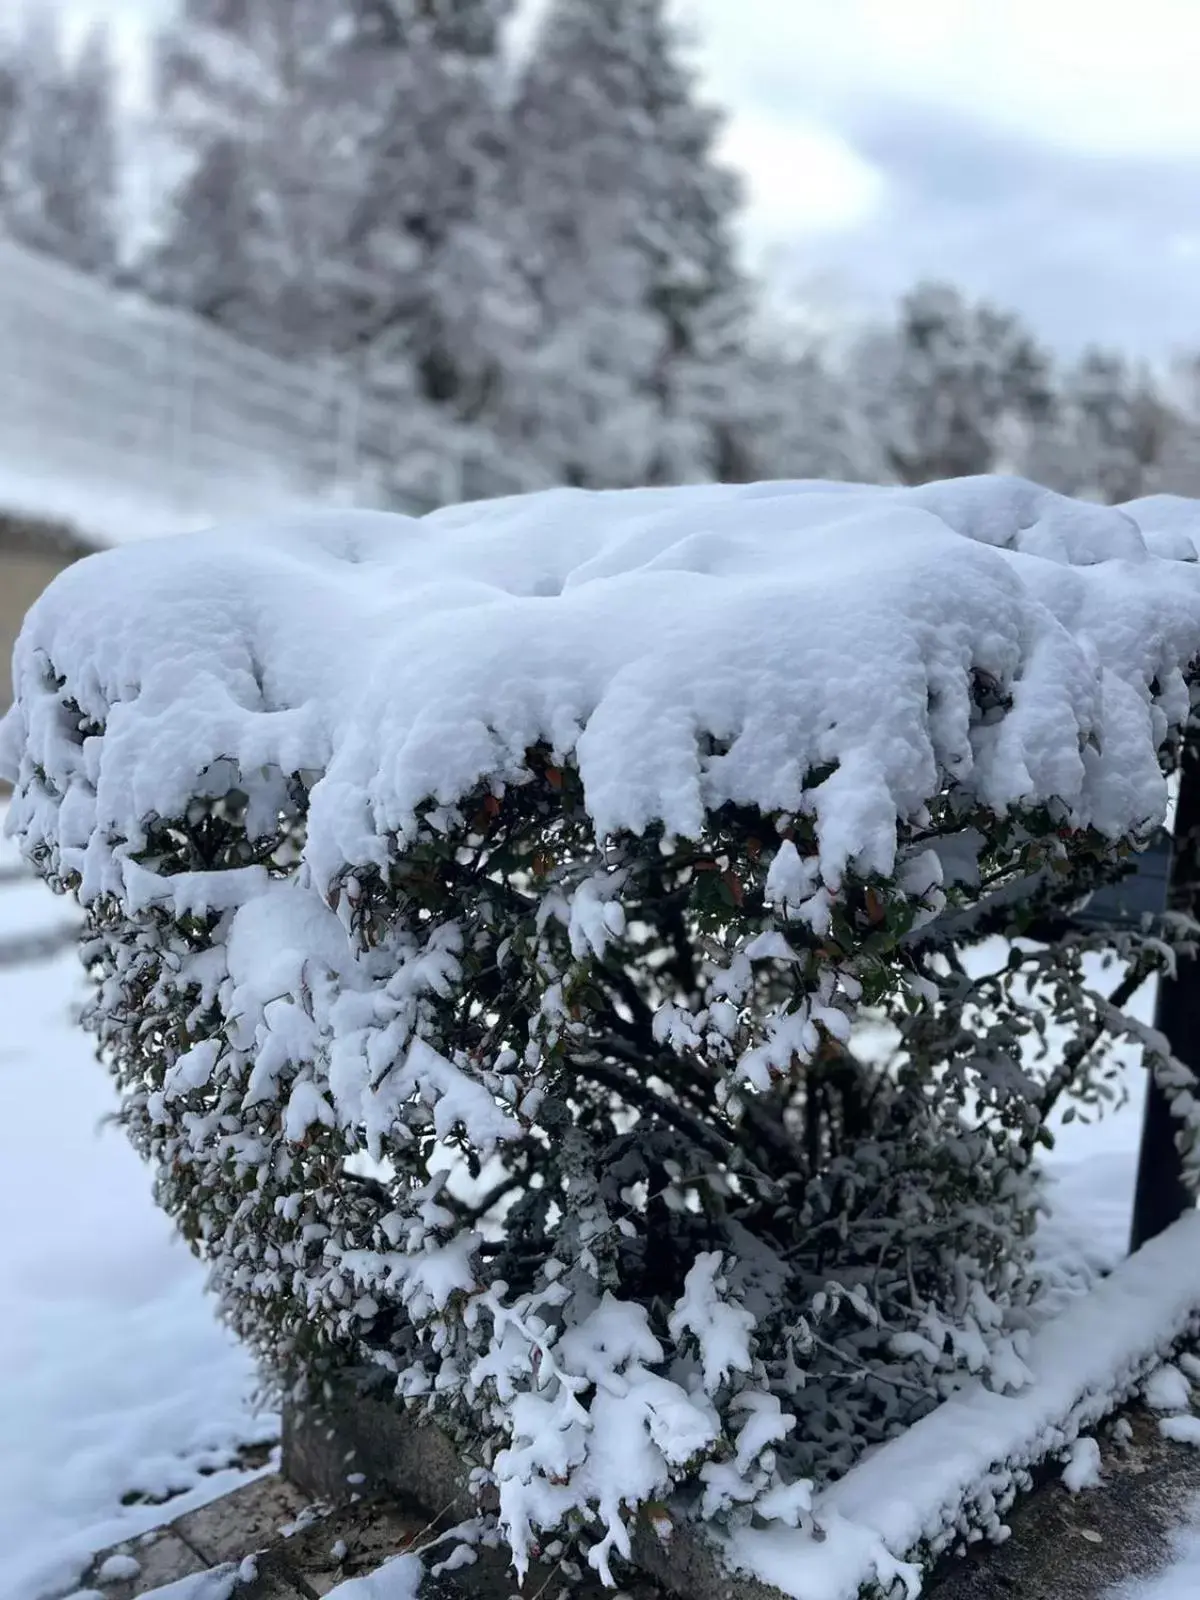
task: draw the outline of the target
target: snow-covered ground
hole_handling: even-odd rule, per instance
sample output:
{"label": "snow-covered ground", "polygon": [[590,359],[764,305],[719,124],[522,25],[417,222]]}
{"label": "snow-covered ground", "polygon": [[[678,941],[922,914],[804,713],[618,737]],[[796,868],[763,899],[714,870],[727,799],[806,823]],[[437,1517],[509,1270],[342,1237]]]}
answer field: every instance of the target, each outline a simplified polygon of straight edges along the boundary
{"label": "snow-covered ground", "polygon": [[1200,1591],[1200,1505],[1195,1510],[1196,1526],[1181,1530],[1175,1540],[1175,1559],[1171,1567],[1149,1579],[1126,1587],[1112,1600],[1195,1600]]}
{"label": "snow-covered ground", "polygon": [[[153,1504],[121,1504],[125,1497],[185,1491],[189,1498],[172,1502],[171,1514],[225,1491],[232,1475],[225,1469],[239,1446],[272,1438],[275,1419],[252,1412],[253,1371],[246,1357],[215,1319],[200,1269],[151,1200],[148,1173],[116,1128],[100,1126],[114,1102],[105,1076],[70,1013],[82,993],[71,949],[50,963],[0,968],[0,1595],[6,1600],[36,1600],[71,1589],[90,1553],[164,1518]],[[70,913],[41,884],[0,882],[0,941],[56,927]],[[0,844],[0,873],[16,862],[15,850]]]}
{"label": "snow-covered ground", "polygon": [[373,406],[329,371],[274,359],[225,335],[206,321],[157,306],[8,240],[0,240],[0,305],[6,384],[0,394],[0,508],[67,519],[87,536],[118,543],[225,518],[279,512],[302,501],[353,498],[371,504],[377,488],[357,457],[354,427],[391,440],[396,418]]}
{"label": "snow-covered ground", "polygon": [[279,512],[294,503],[306,503],[277,486],[260,484],[227,489],[225,499],[215,490],[207,494],[152,495],[143,489],[130,490],[90,477],[81,469],[63,472],[36,461],[19,462],[7,457],[0,459],[0,508],[6,514],[64,522],[98,545],[118,544],[206,527],[223,516],[242,515],[256,507],[266,512]]}
{"label": "snow-covered ground", "polygon": [[[1125,1092],[1125,1101],[1084,1122],[1080,1117],[1063,1124],[1061,1110],[1051,1125],[1056,1145],[1043,1161],[1049,1178],[1050,1213],[1042,1220],[1039,1236],[1043,1258],[1081,1264],[1096,1270],[1109,1270],[1129,1251],[1133,1196],[1146,1085],[1137,1050],[1119,1045],[1113,1053],[1123,1066],[1115,1085]],[[1144,1022],[1152,1021],[1156,986],[1152,979],[1135,995],[1126,1010]],[[1098,958],[1090,963],[1090,982],[1107,993],[1115,987],[1123,970],[1115,966],[1104,971]]]}
{"label": "snow-covered ground", "polygon": [[1195,1600],[1200,1593],[1200,1502],[1192,1508],[1192,1524],[1181,1529],[1174,1539],[1174,1560],[1167,1569],[1148,1578],[1127,1582],[1112,1591],[1104,1600]]}
{"label": "snow-covered ground", "polygon": [[1122,1108],[1108,1111],[1096,1124],[1086,1125],[1077,1122],[1058,1129],[1056,1149],[1045,1161],[1050,1179],[1051,1214],[1043,1219],[1040,1230],[1041,1248],[1045,1256],[1082,1261],[1095,1268],[1107,1270],[1128,1250],[1132,1214],[1132,1202],[1143,1107],[1144,1080],[1140,1068],[1131,1064],[1126,1074],[1129,1098]]}

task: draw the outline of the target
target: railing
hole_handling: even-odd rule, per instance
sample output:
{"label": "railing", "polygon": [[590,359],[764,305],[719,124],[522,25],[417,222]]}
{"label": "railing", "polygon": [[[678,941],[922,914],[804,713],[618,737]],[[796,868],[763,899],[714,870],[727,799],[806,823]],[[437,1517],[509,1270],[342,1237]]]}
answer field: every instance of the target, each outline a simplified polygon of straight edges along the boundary
{"label": "railing", "polygon": [[201,520],[319,501],[423,510],[434,504],[505,491],[471,475],[469,464],[407,432],[401,411],[368,399],[339,370],[287,363],[241,343],[192,315],[169,310],[0,238],[0,507],[15,496],[21,508],[74,516],[107,497],[126,506],[143,506],[151,516]]}

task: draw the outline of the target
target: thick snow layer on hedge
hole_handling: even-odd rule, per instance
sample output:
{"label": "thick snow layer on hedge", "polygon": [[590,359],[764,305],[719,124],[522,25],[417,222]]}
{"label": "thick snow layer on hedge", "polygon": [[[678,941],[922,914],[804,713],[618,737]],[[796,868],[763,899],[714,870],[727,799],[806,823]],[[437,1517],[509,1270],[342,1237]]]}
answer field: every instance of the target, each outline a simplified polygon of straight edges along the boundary
{"label": "thick snow layer on hedge", "polygon": [[814,1500],[813,1513],[827,1536],[820,1542],[798,1529],[736,1530],[727,1543],[731,1562],[801,1600],[854,1600],[864,1583],[902,1575],[910,1595],[919,1593],[919,1569],[903,1565],[903,1557],[955,1544],[967,1510],[975,1527],[991,1513],[999,1522],[1016,1473],[1068,1447],[1134,1391],[1161,1360],[1196,1325],[1200,1294],[1200,1214],[1192,1213],[1147,1245],[1035,1334],[1025,1357],[1032,1380],[1018,1393],[1000,1394],[979,1384],[966,1389],[873,1454]]}
{"label": "thick snow layer on hedge", "polygon": [[[1200,647],[1200,574],[1175,506],[1167,519],[1073,502],[1020,480],[984,477],[899,490],[802,482],[599,493],[560,491],[444,510],[423,518],[339,512],[243,525],[108,551],[64,572],[31,611],[14,656],[17,703],[2,728],[0,767],[25,790],[12,815],[28,846],[53,841],[91,898],[127,868],[96,841],[140,842],[146,816],[179,814],[209,763],[325,774],[313,792],[306,856],[319,887],[346,865],[383,861],[388,834],[405,837],[423,800],[454,801],[484,777],[503,778],[539,740],[577,760],[596,828],[698,833],[706,808],[728,799],[817,816],[822,876],[833,886],[852,859],[862,871],[892,870],[897,819],[916,816],[947,773],[994,809],[1058,796],[1077,822],[1117,835],[1160,817],[1165,799],[1155,748],[1187,706],[1182,669]],[[105,736],[83,739],[64,725],[64,693]],[[979,715],[980,682],[1001,710]]]}

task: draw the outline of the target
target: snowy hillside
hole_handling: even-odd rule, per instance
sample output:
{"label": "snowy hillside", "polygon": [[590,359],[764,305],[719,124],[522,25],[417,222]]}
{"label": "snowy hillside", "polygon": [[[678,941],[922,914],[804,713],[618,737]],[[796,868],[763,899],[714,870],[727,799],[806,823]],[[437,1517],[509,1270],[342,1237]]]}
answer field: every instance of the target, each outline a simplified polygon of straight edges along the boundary
{"label": "snowy hillside", "polygon": [[[0,338],[7,380],[0,392],[0,511],[58,517],[109,543],[206,525],[225,516],[267,513],[322,502],[381,503],[380,465],[417,459],[397,417],[361,402],[357,392],[332,369],[289,364],[258,352],[194,318],[166,310],[6,240],[0,240]],[[440,498],[454,499],[459,484],[436,485]]]}

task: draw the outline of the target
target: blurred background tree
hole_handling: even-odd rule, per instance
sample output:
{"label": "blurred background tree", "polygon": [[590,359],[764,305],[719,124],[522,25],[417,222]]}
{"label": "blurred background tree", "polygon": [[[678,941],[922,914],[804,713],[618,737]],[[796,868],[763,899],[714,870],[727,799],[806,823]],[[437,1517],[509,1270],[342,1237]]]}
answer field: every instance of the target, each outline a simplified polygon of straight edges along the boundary
{"label": "blurred background tree", "polygon": [[118,155],[114,97],[114,73],[104,29],[91,29],[72,59],[64,56],[53,8],[30,10],[8,60],[0,64],[0,216],[7,231],[17,240],[85,270],[106,276],[112,274],[118,258]]}
{"label": "blurred background tree", "polygon": [[155,132],[173,155],[148,237],[134,236],[121,207],[137,142],[123,137],[112,55],[102,26],[67,50],[52,5],[37,5],[0,50],[0,226],[24,244],[193,312],[259,348],[312,367],[345,366],[369,394],[404,415],[406,440],[424,440],[429,498],[445,483],[524,488],[816,476],[907,484],[977,472],[1022,472],[1064,492],[1109,501],[1200,487],[1200,389],[1191,360],[1166,373],[1100,347],[1062,363],[1011,310],[972,300],[950,283],[919,283],[874,324],[817,332],[783,314],[741,260],[738,179],[715,154],[723,117],[701,98],[688,44],[666,0],[548,0],[533,38],[514,49],[515,0],[183,0],[153,43]]}

